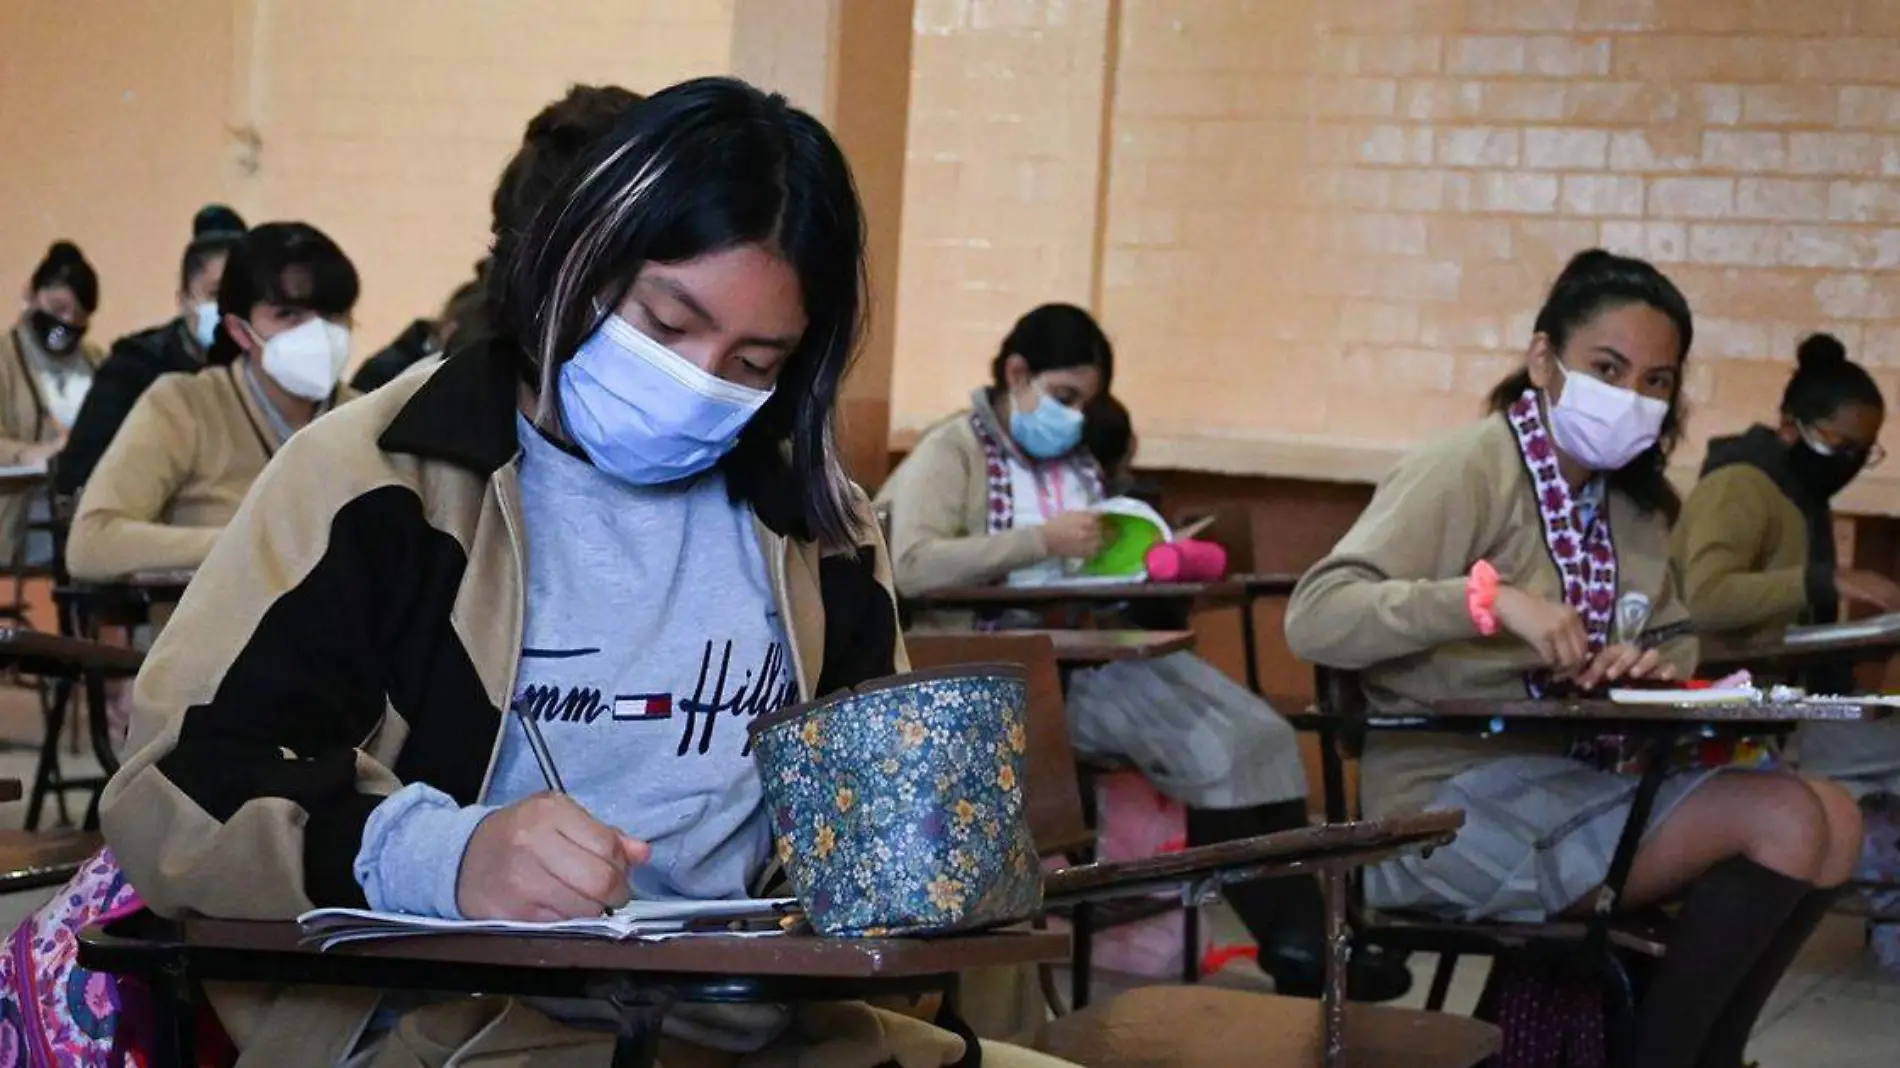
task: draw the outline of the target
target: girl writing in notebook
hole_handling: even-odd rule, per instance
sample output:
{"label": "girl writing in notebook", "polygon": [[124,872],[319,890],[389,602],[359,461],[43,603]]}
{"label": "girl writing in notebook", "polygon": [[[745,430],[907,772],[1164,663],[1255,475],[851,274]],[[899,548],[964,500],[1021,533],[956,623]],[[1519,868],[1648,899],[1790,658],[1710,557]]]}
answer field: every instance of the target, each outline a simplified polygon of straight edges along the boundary
{"label": "girl writing in notebook", "polygon": [[[991,383],[973,392],[970,406],[928,430],[878,495],[890,518],[896,584],[905,595],[1006,582],[1037,583],[1060,579],[1070,564],[1102,549],[1101,519],[1092,509],[1105,498],[1105,471],[1086,443],[1084,412],[1106,393],[1114,370],[1114,351],[1100,326],[1082,308],[1052,303],[1032,310],[1016,323],[994,357]],[[1079,749],[1133,760],[1162,791],[1189,806],[1188,835],[1198,845],[1301,827],[1307,823],[1305,776],[1293,731],[1268,704],[1189,652],[1154,661],[1113,665],[1073,675],[1068,696],[1069,721]],[[1321,905],[1312,880],[1293,879],[1228,886],[1227,895],[1261,946],[1261,959],[1281,993],[1318,997],[1322,980]],[[1403,965],[1369,952],[1355,959],[1354,992],[1373,1001],[1398,997],[1410,982]],[[1121,467],[1124,457],[1110,456],[1110,470]]]}
{"label": "girl writing in notebook", "polygon": [[[1421,705],[1448,698],[1524,699],[1566,685],[1588,690],[1618,683],[1685,679],[1695,667],[1696,646],[1669,554],[1669,522],[1678,504],[1664,474],[1667,455],[1679,436],[1681,376],[1693,334],[1689,306],[1673,283],[1645,262],[1591,250],[1576,257],[1559,276],[1538,316],[1522,367],[1495,390],[1486,419],[1413,451],[1379,486],[1371,504],[1330,555],[1303,577],[1286,617],[1289,645],[1303,659],[1359,673],[1374,713],[1417,712]],[[1747,1037],[1770,992],[1854,868],[1860,845],[1858,812],[1840,788],[1783,773],[1722,769],[1678,773],[1666,781],[1619,906],[1631,909],[1679,897],[1683,906],[1642,1008],[1634,1068],[1737,1068]],[[1589,907],[1629,813],[1637,780],[1570,759],[1554,735],[1510,731],[1488,738],[1439,732],[1369,734],[1361,770],[1363,808],[1371,818],[1429,809],[1463,809],[1468,820],[1455,842],[1427,857],[1394,859],[1367,872],[1369,904],[1468,919],[1537,921]],[[1617,627],[1618,607],[1645,607],[1640,620]]]}
{"label": "girl writing in notebook", "polygon": [[[159,913],[283,920],[316,906],[354,905],[435,916],[540,920],[596,916],[630,898],[747,898],[766,870],[772,838],[744,726],[751,716],[905,668],[888,568],[870,507],[839,464],[832,421],[863,309],[863,218],[843,153],[816,119],[740,82],[708,78],[673,87],[629,109],[521,228],[499,233],[487,293],[492,336],[392,382],[299,432],[268,465],[148,659],[135,693],[134,752],[105,794],[104,830],[132,882]],[[576,1030],[599,1020],[599,1006],[471,998],[378,1008],[378,992],[248,987],[217,990],[214,1003],[249,1061],[289,1066],[420,1061],[605,1064],[612,1036]],[[862,1006],[808,1018],[775,1006],[685,1006],[668,1017],[669,1063],[721,1063],[755,1052],[780,1065],[950,1064],[965,1048],[951,1033]],[[552,793],[519,719],[534,718],[568,793]],[[990,1045],[985,1062],[1024,1064]],[[255,1025],[294,1016],[304,1030]]]}

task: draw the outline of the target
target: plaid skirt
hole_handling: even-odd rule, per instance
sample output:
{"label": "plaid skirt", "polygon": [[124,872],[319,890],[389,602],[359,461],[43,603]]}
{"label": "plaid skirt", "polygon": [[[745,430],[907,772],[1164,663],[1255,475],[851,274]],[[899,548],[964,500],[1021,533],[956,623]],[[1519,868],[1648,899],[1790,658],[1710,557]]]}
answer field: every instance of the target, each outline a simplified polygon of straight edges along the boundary
{"label": "plaid skirt", "polygon": [[[1440,784],[1427,810],[1464,809],[1467,821],[1455,840],[1427,855],[1409,854],[1366,870],[1366,902],[1376,909],[1421,912],[1461,921],[1540,922],[1566,911],[1606,880],[1617,843],[1629,818],[1638,782],[1637,776],[1603,771],[1567,757],[1528,755],[1503,758],[1480,764]],[[1718,774],[1747,774],[1742,768],[1711,768],[1671,773],[1658,793],[1645,834],[1652,833],[1695,790]]]}

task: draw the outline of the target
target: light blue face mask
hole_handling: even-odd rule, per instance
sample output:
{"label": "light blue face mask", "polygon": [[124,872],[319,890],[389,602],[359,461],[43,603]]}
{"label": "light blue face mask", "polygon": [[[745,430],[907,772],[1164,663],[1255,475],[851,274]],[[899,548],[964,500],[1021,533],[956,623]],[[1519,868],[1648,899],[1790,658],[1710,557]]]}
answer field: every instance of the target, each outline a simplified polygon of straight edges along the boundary
{"label": "light blue face mask", "polygon": [[220,317],[216,301],[194,304],[190,325],[192,335],[202,349],[207,349],[211,346]]}
{"label": "light blue face mask", "polygon": [[1077,447],[1082,437],[1085,418],[1082,412],[1061,403],[1038,389],[1039,400],[1034,410],[1012,412],[1010,422],[1011,435],[1020,447],[1032,457],[1044,460],[1055,459],[1066,455]]}
{"label": "light blue face mask", "polygon": [[773,394],[724,380],[702,370],[616,315],[610,315],[559,372],[560,409],[567,431],[597,468],[634,485],[656,485],[683,480],[711,468],[736,445],[740,433]]}

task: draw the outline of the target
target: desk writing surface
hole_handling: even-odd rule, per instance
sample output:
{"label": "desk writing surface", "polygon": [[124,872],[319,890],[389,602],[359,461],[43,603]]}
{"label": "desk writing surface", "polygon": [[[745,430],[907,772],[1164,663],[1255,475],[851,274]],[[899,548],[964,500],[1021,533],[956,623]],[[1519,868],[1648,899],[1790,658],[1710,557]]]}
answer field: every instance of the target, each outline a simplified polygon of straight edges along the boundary
{"label": "desk writing surface", "polygon": [[185,924],[185,940],[192,949],[215,949],[315,956],[621,972],[740,975],[856,979],[900,979],[949,974],[973,968],[1004,967],[1064,960],[1071,945],[1066,933],[1014,932],[929,939],[853,939],[810,936],[754,937],[712,936],[656,942],[618,942],[605,940],[462,935],[434,936],[354,943],[323,953],[303,943],[296,923],[193,920]]}
{"label": "desk writing surface", "polygon": [[1072,665],[1099,664],[1120,661],[1152,659],[1192,649],[1196,641],[1195,633],[1188,631],[1114,630],[1040,630],[1036,631],[1009,632],[1048,636],[1052,640],[1058,662]]}
{"label": "desk writing surface", "polygon": [[1247,587],[1239,581],[1225,580],[1211,583],[1164,583],[1154,582],[1054,584],[1031,586],[1010,586],[1004,585],[945,589],[908,599],[917,607],[962,609],[1079,605],[1109,605],[1127,602],[1185,602],[1213,607],[1243,603],[1248,595]]}
{"label": "desk writing surface", "polygon": [[125,677],[137,674],[144,656],[136,650],[14,626],[0,627],[0,664],[18,667],[30,673],[49,674],[96,670],[110,677]]}
{"label": "desk writing surface", "polygon": [[1878,662],[1900,654],[1900,634],[1880,634],[1847,637],[1835,640],[1814,641],[1791,644],[1779,639],[1765,641],[1743,642],[1716,635],[1701,635],[1699,674],[1707,676],[1742,669],[1768,672],[1793,669],[1825,661]]}
{"label": "desk writing surface", "polygon": [[1827,702],[1700,704],[1667,704],[1621,703],[1603,699],[1559,700],[1512,699],[1460,699],[1432,703],[1429,715],[1446,719],[1565,720],[1586,723],[1591,721],[1725,724],[1827,722],[1863,722],[1883,718],[1887,710],[1873,705]]}

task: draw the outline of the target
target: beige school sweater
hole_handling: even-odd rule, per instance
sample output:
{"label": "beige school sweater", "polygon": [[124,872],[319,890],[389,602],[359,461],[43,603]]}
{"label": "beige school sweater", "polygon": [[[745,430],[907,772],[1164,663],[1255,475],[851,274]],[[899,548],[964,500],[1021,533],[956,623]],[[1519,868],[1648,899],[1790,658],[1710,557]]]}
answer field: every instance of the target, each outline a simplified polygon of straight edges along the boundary
{"label": "beige school sweater", "polygon": [[[1466,577],[1477,560],[1490,560],[1504,583],[1554,601],[1562,599],[1559,575],[1545,545],[1532,483],[1504,417],[1495,416],[1415,450],[1380,484],[1370,505],[1332,553],[1304,576],[1290,602],[1285,629],[1292,652],[1310,662],[1360,672],[1374,713],[1418,712],[1420,704],[1451,698],[1522,699],[1528,695],[1524,674],[1538,666],[1532,649],[1509,634],[1480,638],[1466,604]],[[1420,811],[1441,782],[1488,759],[1525,752],[1560,753],[1565,742],[1552,736],[1511,733],[1489,739],[1440,733],[1370,733],[1362,763],[1361,794],[1366,815],[1375,818]],[[1627,497],[1612,491],[1605,500],[1619,562],[1619,595],[1642,591],[1653,602],[1649,629],[1678,627],[1688,620],[1671,561],[1668,523],[1661,514],[1642,514]],[[1696,664],[1696,642],[1686,635],[1662,646],[1663,653],[1686,676]]]}
{"label": "beige school sweater", "polygon": [[198,567],[270,458],[281,444],[236,364],[189,374],[166,374],[141,396],[99,462],[82,493],[67,547],[67,566],[76,579],[107,581],[139,571],[190,569]]}
{"label": "beige school sweater", "polygon": [[[989,495],[986,454],[970,422],[970,411],[962,411],[927,430],[906,459],[887,480],[876,501],[890,518],[890,547],[898,590],[903,596],[914,597],[949,588],[998,584],[1016,570],[1043,562],[1051,556],[1040,526],[1027,526],[992,534],[988,531]],[[981,391],[974,397],[975,410],[990,423],[990,432],[1000,442],[1011,442]]]}
{"label": "beige school sweater", "polygon": [[[38,349],[38,342],[23,325],[16,325],[0,342],[0,467],[21,464],[25,450],[34,445],[61,440],[68,430],[51,414],[27,353]],[[27,495],[0,497],[0,564],[11,564],[26,521]],[[95,369],[104,358],[102,351],[84,341],[67,359],[81,360]]]}

